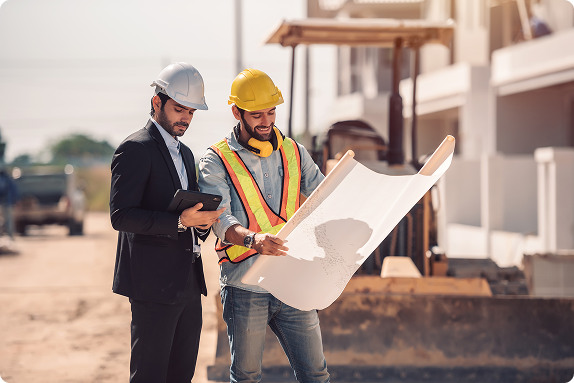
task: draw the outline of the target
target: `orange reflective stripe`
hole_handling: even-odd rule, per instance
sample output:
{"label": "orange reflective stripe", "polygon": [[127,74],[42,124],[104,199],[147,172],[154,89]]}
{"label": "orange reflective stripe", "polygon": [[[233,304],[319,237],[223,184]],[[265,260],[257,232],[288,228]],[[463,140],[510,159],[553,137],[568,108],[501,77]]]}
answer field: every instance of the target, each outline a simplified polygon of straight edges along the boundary
{"label": "orange reflective stripe", "polygon": [[[242,188],[249,187],[253,188],[249,193],[245,193],[245,190],[241,190],[246,197],[246,199],[242,199],[245,205],[251,209],[256,217],[259,230],[252,229],[257,232],[271,230],[274,226],[283,222],[285,222],[273,212],[265,200],[255,180],[237,153],[232,151],[232,153],[238,163],[242,168],[244,172],[243,177],[245,177],[244,183],[240,180]],[[248,194],[253,194],[253,190],[258,198],[251,198]]]}
{"label": "orange reflective stripe", "polygon": [[218,237],[216,240],[215,246],[215,250],[218,251],[225,250],[231,247],[233,245],[223,245],[223,243]]}
{"label": "orange reflective stripe", "polygon": [[[240,187],[240,183],[238,179],[237,175],[230,163],[226,160],[223,153],[216,144],[211,147],[219,156],[223,163],[241,200],[243,202],[247,201],[247,197],[245,195],[244,190]],[[244,207],[248,218],[248,228],[258,233],[261,229],[255,216],[249,205],[244,203]],[[226,147],[228,142],[224,141]]]}

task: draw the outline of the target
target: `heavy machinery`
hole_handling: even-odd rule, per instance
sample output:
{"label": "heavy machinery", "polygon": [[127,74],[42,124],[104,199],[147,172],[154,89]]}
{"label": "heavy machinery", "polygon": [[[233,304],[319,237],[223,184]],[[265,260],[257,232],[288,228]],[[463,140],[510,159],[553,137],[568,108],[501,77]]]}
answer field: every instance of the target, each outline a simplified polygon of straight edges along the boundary
{"label": "heavy machinery", "polygon": [[[355,274],[340,297],[329,307],[319,312],[325,354],[332,381],[351,382],[568,382],[574,376],[574,300],[566,298],[540,298],[528,296],[521,273],[517,268],[501,269],[489,260],[449,260],[439,251],[434,250],[433,217],[430,193],[426,194]],[[391,174],[409,173],[409,166],[403,166],[402,101],[398,93],[400,48],[405,44],[415,51],[426,42],[439,42],[448,46],[452,35],[452,25],[431,24],[423,21],[377,20],[307,20],[283,23],[267,41],[292,47],[294,55],[297,44],[316,44],[394,46],[393,91],[390,98],[388,143],[366,124],[360,121],[344,121],[332,125],[327,132],[322,147],[313,155],[326,173],[347,149],[355,151],[357,160],[372,169]],[[263,361],[263,381],[287,382],[295,380],[287,359],[272,332],[268,330]],[[230,358],[226,327],[219,311],[217,350],[215,364],[208,367],[208,379],[218,381],[228,381]],[[410,278],[388,276],[382,279],[380,272],[386,256],[409,256],[423,276]],[[413,148],[417,137],[412,137]]]}

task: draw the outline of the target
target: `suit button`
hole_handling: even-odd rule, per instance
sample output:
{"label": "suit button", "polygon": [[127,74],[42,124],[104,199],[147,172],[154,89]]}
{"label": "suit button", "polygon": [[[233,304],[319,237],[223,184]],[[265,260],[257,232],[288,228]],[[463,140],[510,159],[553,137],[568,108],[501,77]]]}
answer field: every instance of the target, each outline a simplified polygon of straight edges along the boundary
{"label": "suit button", "polygon": [[165,237],[170,238],[171,238],[171,235],[168,235]]}
{"label": "suit button", "polygon": [[190,252],[192,250],[190,249],[186,249],[184,250]]}

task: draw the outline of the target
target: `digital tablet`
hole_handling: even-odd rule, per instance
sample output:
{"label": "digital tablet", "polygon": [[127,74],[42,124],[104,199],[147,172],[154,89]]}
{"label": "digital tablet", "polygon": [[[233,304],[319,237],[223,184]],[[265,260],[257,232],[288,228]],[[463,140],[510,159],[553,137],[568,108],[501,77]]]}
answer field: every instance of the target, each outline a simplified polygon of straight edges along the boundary
{"label": "digital tablet", "polygon": [[204,206],[199,211],[212,211],[217,209],[222,199],[222,197],[218,195],[204,193],[193,191],[178,189],[169,205],[167,210],[180,213],[186,209],[192,207],[201,202]]}

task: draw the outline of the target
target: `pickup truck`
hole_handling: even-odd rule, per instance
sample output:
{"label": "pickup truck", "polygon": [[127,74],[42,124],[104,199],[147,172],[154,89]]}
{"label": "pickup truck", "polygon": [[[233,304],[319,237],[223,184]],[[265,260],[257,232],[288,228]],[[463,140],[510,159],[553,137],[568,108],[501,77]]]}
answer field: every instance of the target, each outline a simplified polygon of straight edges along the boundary
{"label": "pickup truck", "polygon": [[19,190],[20,198],[14,208],[14,220],[16,231],[22,235],[26,235],[28,225],[42,225],[55,224],[64,225],[69,228],[69,235],[83,235],[83,226],[86,207],[86,200],[82,185],[82,181],[78,180],[71,165],[66,165],[65,170],[47,169],[36,169],[23,171],[15,168],[13,172],[14,178]]}

